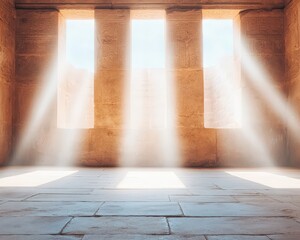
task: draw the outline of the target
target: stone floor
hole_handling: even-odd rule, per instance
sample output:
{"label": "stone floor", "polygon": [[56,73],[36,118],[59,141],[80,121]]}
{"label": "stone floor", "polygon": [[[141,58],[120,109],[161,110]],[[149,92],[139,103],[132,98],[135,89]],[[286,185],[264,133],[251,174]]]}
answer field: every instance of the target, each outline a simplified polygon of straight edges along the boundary
{"label": "stone floor", "polygon": [[112,169],[92,168],[29,168],[1,168],[0,173],[0,239],[11,240],[49,240],[73,240],[77,239],[90,240],[141,240],[145,239],[174,240],[249,240],[300,240],[300,170],[284,169],[217,169],[213,170],[195,169],[132,169],[118,168]]}

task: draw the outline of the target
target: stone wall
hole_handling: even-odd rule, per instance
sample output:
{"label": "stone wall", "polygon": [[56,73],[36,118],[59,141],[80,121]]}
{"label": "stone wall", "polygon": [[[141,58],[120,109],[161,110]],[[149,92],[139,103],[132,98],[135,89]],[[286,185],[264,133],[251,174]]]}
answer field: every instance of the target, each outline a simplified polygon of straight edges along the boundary
{"label": "stone wall", "polygon": [[[164,165],[156,159],[153,151],[159,139],[159,130],[150,136],[149,131],[145,129],[138,132],[137,141],[145,147],[144,155],[139,153],[132,146],[128,147],[123,143],[125,134],[136,134],[125,124],[129,114],[128,103],[128,95],[131,71],[129,63],[130,55],[130,10],[126,9],[95,9],[95,42],[94,121],[94,129],[57,129],[57,58],[57,49],[63,53],[64,47],[58,48],[61,39],[64,35],[63,18],[56,10],[17,10],[16,72],[16,85],[14,109],[14,136],[16,151],[22,147],[22,141],[27,141],[27,153],[21,154],[22,162],[32,163],[36,161],[51,164],[63,162],[65,157],[77,156],[80,164],[98,166],[110,166],[125,165],[121,156],[133,154],[140,160],[138,165],[148,165],[145,159],[152,160],[152,165]],[[242,75],[242,91],[243,127],[234,129],[210,129],[204,127],[204,90],[203,86],[201,10],[173,10],[166,11],[167,45],[167,79],[174,88],[175,115],[176,121],[172,127],[174,139],[178,134],[178,153],[182,162],[175,162],[182,166],[234,166],[283,164],[286,156],[284,119],[278,116],[270,102],[270,95],[277,94],[283,103],[286,95],[286,83],[284,79],[284,70],[283,11],[249,11],[241,13],[240,20],[236,20],[237,26],[241,27],[242,37],[249,51],[241,51]],[[255,84],[257,79],[255,66],[251,66],[251,71],[247,70],[249,58],[259,60],[257,66],[263,66],[266,70],[268,83],[264,77]],[[69,140],[75,141],[72,150],[68,149]],[[128,154],[128,149],[134,152]],[[55,75],[48,75],[49,71]],[[165,148],[171,146],[159,146]],[[73,155],[68,154],[72,151]]]}
{"label": "stone wall", "polygon": [[[283,10],[266,11],[262,10],[243,11],[240,15],[241,43],[241,55],[242,107],[242,127],[239,129],[230,129],[218,130],[218,159],[220,165],[233,166],[263,166],[280,164],[282,165],[286,163],[286,146],[285,109],[281,108],[286,105],[286,94],[285,90],[286,84],[284,76],[284,25]],[[283,105],[279,106],[278,102]]]}
{"label": "stone wall", "polygon": [[15,17],[14,0],[2,0],[0,6],[0,165],[7,161],[11,149],[12,133],[12,114],[13,94],[14,80],[15,58]]}
{"label": "stone wall", "polygon": [[58,27],[59,12],[55,10],[43,10],[39,11],[25,10],[17,10],[16,39],[16,75],[14,110],[14,128],[13,137],[14,139],[13,160],[17,162],[32,164],[36,159],[49,154],[47,147],[50,145],[52,131],[56,130],[56,110],[57,68]]}
{"label": "stone wall", "polygon": [[[292,0],[286,8],[285,11],[285,59],[286,75],[288,96],[288,100],[289,106],[299,118],[300,114],[300,1]],[[300,142],[299,135],[299,126],[295,129],[291,128],[288,132],[288,144],[289,160],[289,164],[300,166],[300,151],[299,146]],[[296,120],[297,124],[299,124],[299,120]]]}

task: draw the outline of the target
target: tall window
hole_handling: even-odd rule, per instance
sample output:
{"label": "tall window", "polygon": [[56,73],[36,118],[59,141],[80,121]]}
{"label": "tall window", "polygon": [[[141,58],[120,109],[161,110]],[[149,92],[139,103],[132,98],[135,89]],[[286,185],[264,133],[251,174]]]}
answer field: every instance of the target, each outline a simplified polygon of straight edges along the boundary
{"label": "tall window", "polygon": [[60,80],[58,86],[58,127],[63,128],[93,128],[94,124],[94,42],[94,20],[66,20],[65,25],[65,29],[64,48],[60,50],[64,52],[59,55],[64,59],[60,61],[62,66],[61,65]]}
{"label": "tall window", "polygon": [[203,56],[204,78],[204,123],[206,128],[236,128],[241,126],[241,103],[240,88],[237,64],[234,52],[234,35],[233,20],[229,19],[222,19],[218,20],[214,19],[205,19],[203,22]]}
{"label": "tall window", "polygon": [[131,125],[136,128],[162,128],[165,126],[166,112],[166,88],[165,65],[166,58],[165,53],[165,19],[131,19],[131,37],[132,41],[131,46],[131,55],[132,59],[131,64]]}

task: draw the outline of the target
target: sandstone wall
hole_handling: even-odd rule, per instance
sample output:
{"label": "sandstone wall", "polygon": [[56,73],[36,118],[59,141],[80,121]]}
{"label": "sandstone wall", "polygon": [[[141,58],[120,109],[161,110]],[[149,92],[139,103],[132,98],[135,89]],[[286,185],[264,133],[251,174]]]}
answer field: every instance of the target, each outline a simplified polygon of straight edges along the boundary
{"label": "sandstone wall", "polygon": [[[292,0],[286,8],[285,11],[285,59],[286,75],[289,107],[292,109],[299,119],[300,113],[300,1]],[[299,129],[289,129],[288,134],[288,144],[289,160],[289,164],[300,166],[300,151],[299,146],[300,142],[299,135]],[[298,125],[300,123],[296,120]]]}
{"label": "sandstone wall", "polygon": [[238,129],[230,129],[218,130],[218,159],[220,165],[233,166],[241,166],[245,165],[260,166],[278,164],[285,164],[286,156],[286,141],[285,118],[284,109],[278,105],[278,100],[283,106],[286,102],[286,85],[284,75],[284,19],[282,10],[264,11],[255,10],[242,12],[240,16],[241,42],[241,57],[242,105],[242,128]]}
{"label": "sandstone wall", "polygon": [[[160,130],[153,130],[151,135],[146,129],[135,132],[125,123],[129,113],[128,98],[131,73],[130,62],[130,9],[109,9],[103,10],[95,9],[95,38],[94,129],[69,129],[57,128],[57,81],[59,74],[57,67],[57,61],[60,57],[57,53],[58,46],[60,52],[64,52],[63,40],[64,34],[63,17],[55,10],[17,10],[16,75],[16,85],[14,109],[14,136],[16,149],[19,149],[25,136],[30,136],[27,154],[22,154],[22,162],[31,163],[35,161],[51,164],[64,162],[66,153],[73,163],[78,163],[70,158],[78,156],[78,162],[86,165],[105,166],[125,165],[121,156],[133,154],[139,159],[138,165],[144,165],[147,157],[153,164],[163,165],[155,160],[154,150],[159,138]],[[204,128],[204,90],[203,86],[201,10],[168,10],[166,14],[167,42],[167,64],[166,75],[174,89],[174,100],[176,108],[173,113],[176,119],[171,131],[175,139],[178,134],[178,145],[171,145],[177,149],[182,161],[175,163],[185,166],[222,166],[268,165],[275,163],[283,164],[286,156],[284,119],[275,113],[270,98],[273,94],[281,95],[284,103],[286,92],[286,84],[284,80],[284,70],[283,11],[250,11],[242,13],[236,23],[240,27],[249,52],[241,51],[242,75],[242,92],[243,126],[239,129],[214,129]],[[255,66],[251,66],[251,71],[247,70],[249,57],[258,61],[265,68],[269,80],[266,89],[264,83],[264,76],[260,81],[255,73]],[[124,145],[124,136],[138,133],[137,140],[145,149],[147,156],[139,153],[131,146]],[[48,76],[49,69],[55,76]],[[167,108],[172,107],[168,101]],[[171,147],[166,145],[161,147],[166,148]]]}
{"label": "sandstone wall", "polygon": [[7,161],[11,148],[12,134],[12,112],[13,96],[14,80],[15,58],[15,17],[14,0],[2,0],[0,6],[0,165]]}
{"label": "sandstone wall", "polygon": [[[47,155],[50,153],[46,149],[49,145],[50,135],[56,128],[56,101],[57,65],[58,27],[58,11],[52,10],[43,10],[39,11],[25,10],[17,10],[16,39],[16,80],[14,98],[15,96],[14,107],[14,144],[13,155],[14,161],[31,164],[35,162],[36,158],[41,158],[42,155]],[[19,151],[20,156],[14,156]],[[26,150],[22,149],[21,144]]]}

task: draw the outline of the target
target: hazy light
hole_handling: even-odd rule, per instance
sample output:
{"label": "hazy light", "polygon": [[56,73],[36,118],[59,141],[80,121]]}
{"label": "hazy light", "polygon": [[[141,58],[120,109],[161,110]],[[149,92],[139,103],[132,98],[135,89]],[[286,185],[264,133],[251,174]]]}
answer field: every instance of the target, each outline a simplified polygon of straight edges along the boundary
{"label": "hazy light", "polygon": [[[47,71],[41,79],[41,84],[34,99],[26,124],[16,148],[12,160],[12,164],[23,163],[24,159],[29,160],[31,164],[42,165],[52,165],[56,164],[60,165],[73,164],[80,151],[84,137],[82,128],[88,128],[93,127],[94,93],[93,89],[94,73],[94,20],[66,20],[66,33],[59,36],[59,49],[53,49],[55,52],[58,50],[58,54],[53,61],[52,65],[49,65]],[[55,119],[57,121],[58,130],[55,125]]]}
{"label": "hazy light", "polygon": [[[269,106],[282,121],[283,122],[287,122],[287,127],[292,133],[300,133],[300,118],[295,112],[287,103],[286,96],[277,89],[276,89],[274,80],[273,80],[268,72],[261,66],[261,62],[257,59],[255,57],[247,47],[245,42],[241,43],[243,57],[242,60],[242,65],[244,70],[247,74],[249,76],[248,79],[257,92],[260,93],[261,97],[265,99]],[[298,136],[293,136],[299,139],[299,136],[296,134]]]}
{"label": "hazy light", "polygon": [[206,19],[202,21],[203,29],[203,55],[204,77],[204,124],[206,128],[237,128],[241,127],[241,96],[240,77],[238,73],[239,68],[236,59],[234,52],[234,44],[233,19],[227,19],[218,20],[214,19]]}
{"label": "hazy light", "polygon": [[94,72],[94,20],[66,20],[66,55],[67,63],[75,67],[84,69],[90,72]]}
{"label": "hazy light", "polygon": [[[123,133],[122,146],[121,165],[130,166],[173,166],[178,164],[178,159],[175,124],[175,114],[173,114],[175,106],[175,102],[173,98],[172,87],[173,82],[167,74],[166,67],[166,28],[165,19],[157,19],[158,16],[154,14],[156,19],[140,19],[140,17],[145,13],[135,12],[135,16],[139,16],[139,19],[131,20],[131,52],[128,54],[131,55],[131,70],[126,90],[125,113],[125,129]],[[160,10],[159,18],[163,17]]]}
{"label": "hazy light", "polygon": [[154,20],[131,20],[131,35],[132,43],[131,41],[132,55],[132,68],[164,68],[165,66],[165,20],[161,19],[156,19]]}
{"label": "hazy light", "polygon": [[58,127],[63,128],[93,128],[94,124],[94,45],[94,20],[66,20],[66,62],[61,70],[61,74],[60,81],[58,85]]}
{"label": "hazy light", "polygon": [[7,177],[0,179],[0,187],[35,187],[51,182],[55,181],[64,177],[68,176],[77,172],[77,170],[75,171],[52,171],[38,170],[40,171],[35,171],[28,173]]}
{"label": "hazy light", "polygon": [[41,133],[42,126],[47,126],[51,121],[52,111],[52,107],[55,101],[57,90],[57,61],[53,60],[53,62],[45,73],[43,78],[41,79],[42,85],[37,91],[36,95],[33,99],[33,103],[29,112],[28,117],[26,120],[26,125],[24,129],[20,135],[20,140],[18,140],[16,148],[13,154],[11,163],[14,164],[21,162],[23,160],[22,158],[27,152],[34,145],[36,140]]}
{"label": "hazy light", "polygon": [[233,20],[229,19],[216,20],[214,19],[206,19],[202,21],[203,31],[203,66],[204,68],[217,65],[228,58],[233,58],[233,52],[234,54],[233,47],[234,46],[233,39]]}
{"label": "hazy light", "polygon": [[228,171],[227,173],[231,175],[260,184],[261,184],[268,187],[275,188],[292,189],[296,189],[300,188],[300,179],[297,179],[289,177],[271,173],[265,172],[254,172],[248,171],[242,172]]}
{"label": "hazy light", "polygon": [[117,188],[128,189],[170,189],[179,188],[177,189],[185,188],[185,186],[176,175],[174,172],[168,171],[131,171],[133,172],[128,172],[122,181],[118,184]]}

